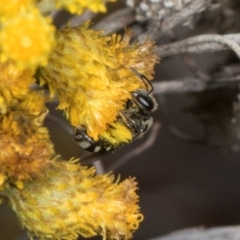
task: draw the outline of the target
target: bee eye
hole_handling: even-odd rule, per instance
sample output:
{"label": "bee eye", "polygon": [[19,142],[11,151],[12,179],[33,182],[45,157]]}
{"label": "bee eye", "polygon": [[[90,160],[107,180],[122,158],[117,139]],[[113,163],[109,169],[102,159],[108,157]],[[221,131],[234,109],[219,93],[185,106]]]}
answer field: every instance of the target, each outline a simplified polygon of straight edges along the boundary
{"label": "bee eye", "polygon": [[141,90],[136,90],[138,91],[133,92],[132,96],[133,96],[134,101],[138,106],[141,109],[145,112],[151,112],[155,110],[156,103],[155,102],[153,99],[153,97],[146,92]]}

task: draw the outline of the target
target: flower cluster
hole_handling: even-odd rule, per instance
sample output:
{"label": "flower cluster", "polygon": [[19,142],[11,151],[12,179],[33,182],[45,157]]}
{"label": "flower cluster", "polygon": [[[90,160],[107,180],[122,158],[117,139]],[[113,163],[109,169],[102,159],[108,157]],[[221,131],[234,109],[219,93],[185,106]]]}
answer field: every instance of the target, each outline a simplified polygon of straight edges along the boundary
{"label": "flower cluster", "polygon": [[[67,27],[59,31],[56,36],[57,43],[49,59],[49,64],[41,69],[41,84],[48,83],[52,96],[57,95],[60,101],[59,108],[65,111],[67,117],[73,126],[81,125],[85,127],[89,136],[96,140],[101,135],[113,142],[113,139],[127,142],[131,139],[131,135],[128,129],[115,122],[117,116],[120,110],[124,109],[127,99],[131,98],[131,92],[140,88],[144,88],[144,83],[131,71],[132,67],[151,80],[153,72],[153,68],[158,58],[153,53],[153,44],[149,39],[141,45],[137,42],[130,46],[130,39],[132,34],[129,29],[122,40],[120,35],[104,36],[102,31],[94,31],[89,28],[89,23],[88,22],[76,28]],[[107,126],[112,124],[114,124],[113,128]],[[110,139],[109,136],[115,136]]]}
{"label": "flower cluster", "polygon": [[47,170],[46,174],[42,178],[26,184],[23,190],[15,188],[9,188],[5,193],[10,200],[9,204],[18,216],[23,226],[27,228],[31,233],[43,240],[45,236],[50,239],[76,239],[79,234],[85,237],[90,237],[98,234],[102,235],[105,239],[128,239],[132,237],[132,233],[138,226],[143,217],[139,212],[139,208],[136,204],[138,197],[135,192],[136,188],[136,184],[132,178],[127,179],[120,183],[114,181],[113,175],[99,175],[95,176],[95,170],[92,168],[80,167],[75,161],[69,162],[53,162]]}
{"label": "flower cluster", "polygon": [[[46,102],[50,101],[52,96],[57,96],[59,100],[59,108],[63,110],[73,126],[84,125],[89,135],[96,139],[101,135],[107,138],[114,135],[117,140],[122,141],[131,139],[131,134],[128,129],[115,121],[118,113],[130,97],[130,92],[142,87],[142,83],[130,69],[133,68],[152,79],[153,67],[157,60],[153,52],[153,43],[148,40],[142,45],[136,43],[130,46],[131,31],[127,30],[124,37],[114,34],[110,36],[104,36],[103,32],[90,30],[89,22],[75,28],[68,27],[56,32],[48,14],[58,8],[65,8],[71,12],[80,14],[87,9],[97,12],[106,10],[103,0],[74,1],[58,0],[10,0],[6,2],[2,0],[0,11],[0,130],[0,193],[12,209],[18,217],[22,226],[27,229],[32,236],[37,236],[41,239],[77,239],[79,235],[90,237],[99,234],[105,238],[114,239],[129,239],[137,228],[143,217],[139,210],[136,182],[132,177],[121,182],[114,179],[113,175],[96,175],[94,169],[81,166],[78,160],[59,161],[47,128],[43,126],[43,121],[48,112]],[[44,91],[30,87],[36,83],[36,75],[41,84],[47,84],[50,91],[50,96]],[[115,127],[109,129],[109,125]]]}

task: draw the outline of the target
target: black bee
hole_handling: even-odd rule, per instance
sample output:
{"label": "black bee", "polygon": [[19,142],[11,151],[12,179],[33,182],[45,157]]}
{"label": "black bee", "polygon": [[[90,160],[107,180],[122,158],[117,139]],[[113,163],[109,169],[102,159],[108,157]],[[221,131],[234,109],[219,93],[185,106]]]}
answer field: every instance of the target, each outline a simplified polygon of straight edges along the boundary
{"label": "black bee", "polygon": [[[132,140],[138,139],[144,135],[150,128],[152,126],[153,120],[149,115],[149,114],[157,109],[157,104],[154,98],[151,94],[153,90],[153,86],[147,78],[147,77],[137,72],[135,69],[131,68],[131,69],[144,83],[147,89],[137,89],[131,93],[132,98],[127,101],[124,109],[120,111],[117,117],[116,121],[127,127],[131,131],[132,135]],[[79,147],[89,153],[86,157],[81,158],[82,162],[89,163],[95,160],[98,160],[100,156],[106,155],[113,152],[121,147],[121,146],[126,145],[126,142],[120,142],[114,145],[105,139],[101,137],[96,141],[87,134],[85,128],[81,126],[77,126],[74,131],[74,140],[78,143]],[[111,124],[109,127],[112,128]]]}

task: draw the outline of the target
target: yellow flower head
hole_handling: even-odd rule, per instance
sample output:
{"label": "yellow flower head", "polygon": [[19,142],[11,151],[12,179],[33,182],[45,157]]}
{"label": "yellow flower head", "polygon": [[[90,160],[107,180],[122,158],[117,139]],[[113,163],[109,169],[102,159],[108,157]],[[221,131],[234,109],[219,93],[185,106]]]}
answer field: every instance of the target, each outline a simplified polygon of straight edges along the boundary
{"label": "yellow flower head", "polygon": [[72,13],[80,14],[84,12],[84,11],[88,9],[94,12],[106,12],[105,2],[107,1],[103,0],[86,0],[82,1],[76,0],[55,0],[56,4],[56,5],[58,8],[63,7],[67,9]]}
{"label": "yellow flower head", "polygon": [[[37,3],[38,8],[42,11],[41,12],[45,14],[50,12],[57,8],[57,9],[61,8],[65,8],[66,9],[73,14],[81,14],[86,10],[88,9],[94,12],[106,12],[105,2],[108,1],[109,0],[43,0],[38,0]],[[110,0],[109,1],[116,1],[114,0]]]}
{"label": "yellow flower head", "polygon": [[48,164],[50,157],[54,152],[53,147],[49,139],[48,130],[42,127],[42,123],[47,111],[45,104],[46,99],[42,96],[41,92],[37,92],[29,89],[30,84],[34,82],[34,78],[32,76],[33,72],[28,70],[19,70],[11,63],[7,62],[5,63],[0,63],[0,108],[1,112],[0,117],[0,136],[1,140],[0,145],[0,188],[4,187],[9,183],[17,184],[18,187],[23,187],[23,182],[27,179],[33,178],[41,174],[41,173]]}
{"label": "yellow flower head", "polygon": [[28,11],[33,5],[33,1],[31,0],[6,0],[8,1],[1,0],[0,17],[1,21],[5,21],[7,19],[13,18],[20,13]]}
{"label": "yellow flower head", "polygon": [[39,12],[36,8],[32,8],[30,12],[24,12],[20,13],[14,17],[3,23],[0,29],[0,42],[5,44],[1,44],[0,54],[0,58],[2,62],[9,60],[11,60],[17,64],[21,68],[31,68],[33,69],[40,65],[46,65],[48,58],[50,52],[54,44],[54,32],[55,28],[50,25],[50,18],[45,18],[41,16]]}
{"label": "yellow flower head", "polygon": [[[141,73],[152,79],[153,67],[158,58],[153,54],[153,43],[148,40],[142,45],[136,43],[131,46],[130,43],[131,32],[127,31],[123,40],[119,35],[107,36],[103,36],[101,31],[94,31],[89,29],[89,23],[86,23],[81,26],[76,28],[70,28],[68,27],[57,32],[56,38],[57,44],[49,58],[49,64],[45,67],[41,69],[41,78],[42,84],[48,83],[52,95],[56,94],[59,98],[60,102],[59,108],[64,110],[72,125],[75,126],[81,125],[85,127],[88,134],[96,140],[102,134],[107,130],[109,124],[111,125],[116,119],[120,110],[124,109],[127,100],[131,98],[131,92],[139,88],[146,88],[140,78],[134,74],[130,68],[134,68]],[[131,141],[131,133],[125,128],[126,134]]]}
{"label": "yellow flower head", "polygon": [[1,137],[0,146],[0,180],[1,178],[0,187],[3,188],[8,183],[13,183],[22,188],[25,180],[39,177],[46,167],[48,167],[50,157],[54,154],[53,146],[49,138],[48,130],[41,126],[44,118],[47,112],[46,111],[43,98],[37,93],[29,91],[28,96],[24,101],[19,103],[19,108],[17,105],[13,106],[10,112],[5,115],[0,115],[0,139]]}
{"label": "yellow flower head", "polygon": [[31,234],[38,236],[41,239],[64,239],[73,240],[78,238],[78,234],[84,237],[91,237],[99,234],[108,239],[128,239],[132,237],[132,232],[138,228],[139,223],[144,217],[139,213],[138,198],[135,192],[136,190],[136,183],[133,178],[127,179],[120,183],[114,181],[113,175],[99,175],[95,176],[95,170],[92,168],[88,169],[72,162],[61,162],[53,161],[50,167],[42,177],[34,181],[26,183],[23,190],[16,188],[8,188],[4,193],[8,199],[8,203],[20,219],[21,224],[29,230]]}
{"label": "yellow flower head", "polygon": [[29,86],[36,80],[32,77],[33,72],[29,70],[22,70],[22,71],[16,68],[12,63],[8,62],[4,63],[0,63],[0,113],[5,114],[7,111],[8,106],[15,104],[17,100],[24,99],[29,90]]}

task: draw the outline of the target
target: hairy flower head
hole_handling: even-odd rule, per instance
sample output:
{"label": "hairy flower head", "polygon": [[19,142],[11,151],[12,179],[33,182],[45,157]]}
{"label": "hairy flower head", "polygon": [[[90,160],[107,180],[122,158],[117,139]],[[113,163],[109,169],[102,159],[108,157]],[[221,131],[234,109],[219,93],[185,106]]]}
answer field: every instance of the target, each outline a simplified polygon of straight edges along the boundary
{"label": "hairy flower head", "polygon": [[60,102],[59,108],[64,110],[72,125],[75,126],[81,125],[85,127],[88,134],[96,140],[102,134],[107,130],[108,124],[112,124],[115,120],[120,110],[124,109],[127,100],[131,98],[131,92],[139,88],[146,88],[140,78],[134,74],[130,68],[134,68],[141,73],[152,79],[153,67],[158,58],[153,54],[153,43],[148,40],[142,45],[136,43],[131,46],[130,43],[131,32],[127,31],[123,40],[120,35],[107,36],[103,36],[103,32],[90,30],[88,22],[76,28],[65,28],[57,32],[56,38],[57,44],[49,58],[49,64],[45,67],[41,69],[41,81],[48,84],[52,95],[56,94],[59,98]]}
{"label": "hairy flower head", "polygon": [[3,23],[0,29],[0,42],[5,44],[1,45],[0,55],[2,63],[8,60],[12,61],[21,68],[30,68],[34,69],[40,65],[46,65],[48,58],[50,52],[54,44],[54,32],[55,28],[49,23],[51,22],[50,18],[43,17],[37,9],[38,8],[34,8],[29,12],[22,12],[8,20]]}
{"label": "hairy flower head", "polygon": [[95,175],[95,170],[92,168],[81,167],[78,163],[53,161],[48,169],[42,177],[34,181],[26,183],[24,190],[16,188],[8,188],[4,193],[8,199],[8,203],[17,215],[23,227],[27,228],[31,234],[38,236],[41,239],[65,239],[72,240],[77,239],[79,234],[85,237],[90,237],[99,234],[109,239],[128,239],[132,237],[132,232],[138,228],[139,223],[143,218],[139,212],[138,197],[135,192],[136,190],[136,183],[133,178],[127,179],[120,183],[115,181],[112,175]]}
{"label": "hairy flower head", "polygon": [[[92,11],[93,12],[106,12],[106,9],[105,4],[106,0],[80,0],[82,1],[76,0],[38,0],[38,2],[37,4],[42,13],[47,13],[52,11],[55,9],[63,8],[67,10],[73,14],[81,14],[88,9]],[[115,0],[111,0],[109,1],[113,1]]]}
{"label": "hairy flower head", "polygon": [[29,97],[24,101],[19,104],[19,109],[15,104],[9,112],[3,115],[0,115],[0,139],[1,137],[0,146],[0,178],[2,179],[0,186],[2,188],[8,183],[13,183],[22,189],[25,179],[33,179],[40,176],[49,163],[49,159],[54,153],[53,147],[47,129],[41,126],[44,118],[47,113],[45,107],[42,103],[44,102],[39,94],[34,92],[28,92]]}
{"label": "hairy flower head", "polygon": [[0,145],[0,189],[4,188],[6,184],[13,183],[19,187],[23,187],[23,184],[26,179],[31,179],[39,175],[48,164],[50,157],[54,153],[52,144],[49,139],[49,135],[47,129],[41,126],[47,111],[45,104],[46,99],[40,92],[34,91],[29,89],[30,84],[34,82],[34,78],[32,76],[33,72],[29,70],[19,70],[12,64],[7,62],[5,63],[0,63],[0,115],[0,136],[1,140]]}
{"label": "hairy flower head", "polygon": [[[136,184],[132,177],[120,183],[111,175],[101,175],[95,176],[95,170],[80,166],[76,161],[61,162],[54,159],[55,153],[48,131],[43,125],[43,121],[48,111],[45,104],[48,99],[41,90],[33,90],[29,87],[35,82],[34,75],[39,66],[45,66],[57,38],[58,44],[50,58],[49,65],[41,69],[41,81],[48,84],[52,95],[56,93],[60,100],[59,108],[63,109],[74,126],[82,125],[87,126],[87,130],[95,139],[100,134],[114,142],[118,137],[122,142],[131,140],[131,134],[129,130],[116,120],[119,110],[123,109],[127,101],[131,96],[130,92],[145,85],[133,73],[130,68],[133,67],[150,78],[156,57],[152,55],[152,43],[148,41],[142,45],[136,44],[130,47],[129,43],[131,34],[128,30],[124,39],[116,35],[110,37],[89,29],[87,24],[73,30],[69,28],[59,31],[54,37],[55,29],[51,24],[51,18],[42,16],[59,7],[63,7],[74,13],[81,13],[87,9],[94,11],[105,11],[104,0],[89,0],[85,1],[47,0],[12,0],[2,4],[0,10],[0,132],[0,189],[1,197],[6,197],[10,206],[19,218],[23,227],[27,228],[30,233],[37,236],[41,239],[77,239],[78,235],[89,237],[99,234],[105,238],[114,239],[129,239],[137,228],[139,223],[143,218],[139,212],[138,197],[135,192]],[[107,127],[109,122],[114,129]]]}
{"label": "hairy flower head", "polygon": [[8,62],[2,63],[0,61],[0,112],[1,114],[5,114],[8,110],[8,106],[14,105],[18,100],[20,100],[24,99],[29,90],[29,87],[35,80],[32,75],[33,75],[33,72],[29,70],[20,70],[15,67],[12,63]]}
{"label": "hairy flower head", "polygon": [[103,0],[86,0],[82,1],[76,0],[55,0],[57,7],[63,7],[67,9],[72,13],[76,13],[79,14],[83,13],[86,9],[88,9],[94,12],[106,12],[105,1]]}
{"label": "hairy flower head", "polygon": [[8,19],[13,18],[20,13],[26,12],[30,10],[33,6],[33,0],[10,0],[6,1],[2,0],[1,2],[0,15],[1,22],[3,22]]}

